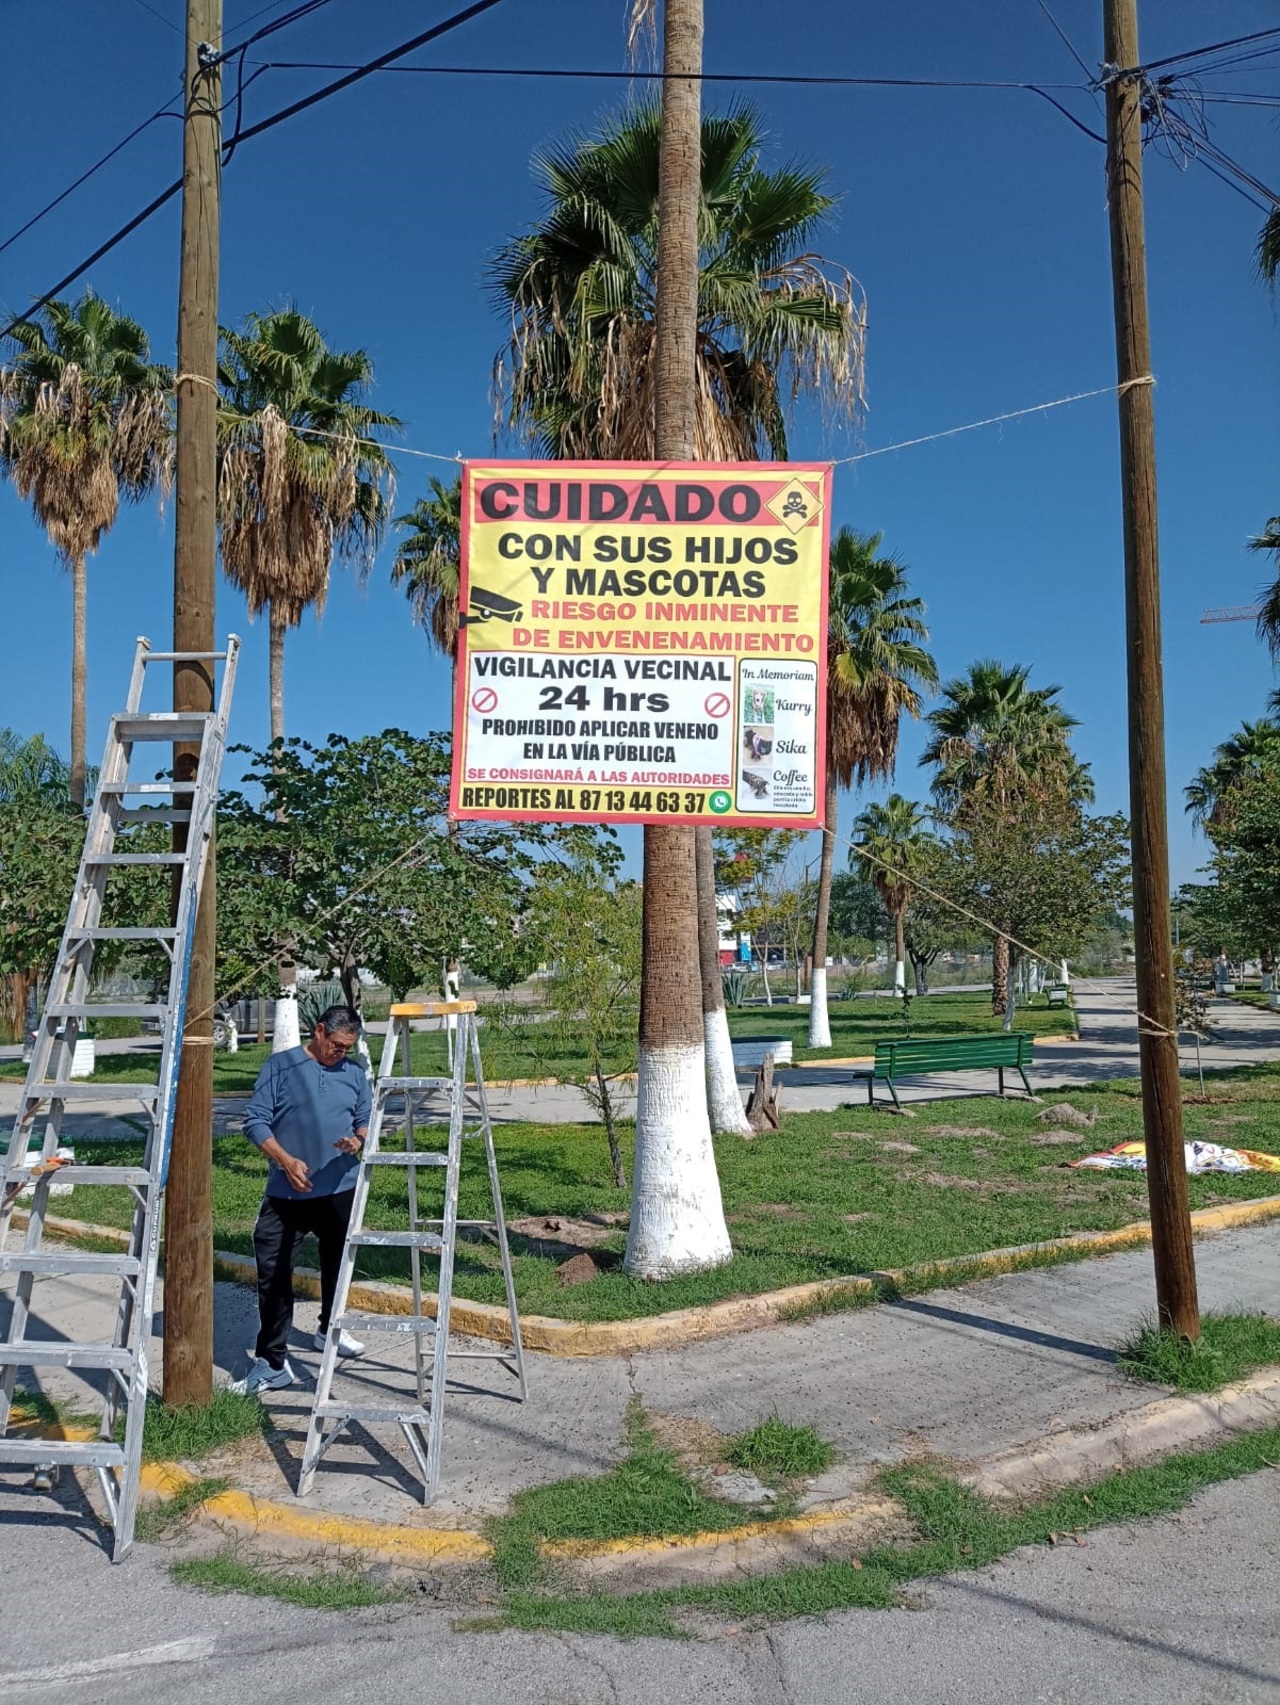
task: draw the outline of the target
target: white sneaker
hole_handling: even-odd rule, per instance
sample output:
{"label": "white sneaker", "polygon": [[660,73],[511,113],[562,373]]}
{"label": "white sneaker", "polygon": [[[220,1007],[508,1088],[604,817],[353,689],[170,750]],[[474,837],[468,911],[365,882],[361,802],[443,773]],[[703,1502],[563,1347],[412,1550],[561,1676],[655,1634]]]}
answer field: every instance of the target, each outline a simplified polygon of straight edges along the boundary
{"label": "white sneaker", "polygon": [[263,1358],[255,1358],[246,1377],[233,1383],[228,1387],[236,1395],[245,1395],[287,1388],[296,1383],[296,1376],[287,1359],[280,1369],[275,1369]]}
{"label": "white sneaker", "polygon": [[[340,1357],[353,1359],[365,1355],[366,1345],[354,1337],[343,1329],[338,1334],[338,1353]],[[327,1333],[316,1332],[313,1341],[316,1350],[323,1351],[327,1342]]]}

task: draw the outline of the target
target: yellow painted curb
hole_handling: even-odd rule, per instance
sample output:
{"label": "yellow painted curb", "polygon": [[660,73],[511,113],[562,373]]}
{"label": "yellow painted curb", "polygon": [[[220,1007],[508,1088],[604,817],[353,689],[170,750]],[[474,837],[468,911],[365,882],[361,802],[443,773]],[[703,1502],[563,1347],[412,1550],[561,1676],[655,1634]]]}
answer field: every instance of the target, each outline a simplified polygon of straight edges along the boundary
{"label": "yellow painted curb", "polygon": [[[831,1292],[873,1296],[887,1282],[903,1290],[922,1289],[954,1272],[962,1275],[961,1284],[1034,1266],[1046,1254],[1087,1251],[1088,1256],[1110,1253],[1151,1242],[1150,1222],[1134,1222],[1111,1231],[1083,1232],[1041,1242],[946,1258],[905,1267],[808,1282],[772,1291],[626,1321],[581,1322],[537,1315],[521,1316],[523,1347],[566,1358],[617,1355],[674,1347],[784,1322]],[[1193,1236],[1265,1222],[1280,1217],[1280,1195],[1195,1211],[1191,1215]],[[506,1308],[454,1297],[451,1325],[461,1333],[501,1344],[511,1341]],[[408,1315],[413,1309],[409,1288],[372,1281],[356,1281],[349,1296],[356,1309],[388,1315]],[[253,1258],[215,1251],[215,1277],[246,1285],[257,1284]],[[46,1227],[53,1234],[98,1236],[127,1243],[127,1232],[49,1218]],[[295,1269],[294,1294],[318,1301],[320,1277],[314,1270]],[[430,1293],[423,1299],[426,1314],[434,1316],[437,1300]]]}
{"label": "yellow painted curb", "polygon": [[581,1561],[625,1555],[654,1555],[676,1550],[712,1550],[728,1544],[760,1537],[782,1538],[803,1536],[865,1516],[891,1513],[899,1507],[893,1500],[885,1498],[862,1498],[789,1518],[755,1521],[727,1530],[704,1530],[693,1534],[649,1537],[631,1537],[609,1540],[569,1540],[544,1542],[540,1547],[542,1554],[551,1559]]}

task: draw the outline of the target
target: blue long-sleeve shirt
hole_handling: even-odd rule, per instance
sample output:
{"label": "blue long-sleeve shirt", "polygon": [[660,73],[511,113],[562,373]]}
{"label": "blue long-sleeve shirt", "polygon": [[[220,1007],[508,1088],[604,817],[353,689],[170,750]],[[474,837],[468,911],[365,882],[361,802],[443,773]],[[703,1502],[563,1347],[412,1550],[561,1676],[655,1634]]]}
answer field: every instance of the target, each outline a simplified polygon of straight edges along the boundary
{"label": "blue long-sleeve shirt", "polygon": [[312,1188],[306,1193],[295,1190],[280,1167],[270,1162],[266,1195],[294,1199],[330,1195],[354,1188],[359,1156],[338,1151],[334,1144],[367,1126],[371,1111],[371,1095],[364,1069],[356,1062],[348,1059],[326,1068],[301,1046],[273,1055],[261,1069],[244,1115],[244,1133],[259,1148],[272,1136],[288,1154],[307,1164]]}

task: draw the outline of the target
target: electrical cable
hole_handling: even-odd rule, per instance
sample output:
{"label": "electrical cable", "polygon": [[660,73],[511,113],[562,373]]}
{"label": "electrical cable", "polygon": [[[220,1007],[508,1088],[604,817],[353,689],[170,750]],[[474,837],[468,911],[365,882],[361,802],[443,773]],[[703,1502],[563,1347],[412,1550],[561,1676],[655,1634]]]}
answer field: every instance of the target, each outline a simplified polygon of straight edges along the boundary
{"label": "electrical cable", "polygon": [[[502,0],[475,0],[472,4],[352,73],[289,105],[239,133],[234,140],[238,143],[260,134],[408,53],[460,26],[474,17],[500,4]],[[182,190],[183,180],[179,177],[60,281],[30,304],[24,312],[12,318],[0,332],[0,343],[4,342],[17,327],[27,322],[108,253]],[[329,0],[311,0],[306,10],[312,10]]]}
{"label": "electrical cable", "polygon": [[1192,59],[1202,58],[1230,48],[1280,36],[1280,27],[1273,27],[1258,32],[1150,61],[1124,71],[1123,75],[1132,76],[1145,73]]}
{"label": "electrical cable", "polygon": [[65,200],[152,124],[162,117],[182,118],[181,112],[171,110],[174,103],[170,102],[165,108],[160,109],[138,125],[61,192],[37,212],[0,244],[0,255]]}
{"label": "electrical cable", "polygon": [[1093,81],[1095,74],[1079,53],[1064,29],[1052,12],[1046,0],[1038,0],[1041,10],[1071,55],[1086,77]]}

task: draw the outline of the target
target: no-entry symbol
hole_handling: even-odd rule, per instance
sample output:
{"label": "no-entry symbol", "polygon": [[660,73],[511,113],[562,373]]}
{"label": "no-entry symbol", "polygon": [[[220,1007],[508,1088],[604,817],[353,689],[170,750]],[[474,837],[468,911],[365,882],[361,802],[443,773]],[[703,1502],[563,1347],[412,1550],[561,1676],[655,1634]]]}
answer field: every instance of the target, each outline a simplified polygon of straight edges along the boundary
{"label": "no-entry symbol", "polygon": [[713,718],[722,718],[729,713],[731,706],[730,698],[724,693],[719,692],[709,695],[705,701],[705,709],[707,714]]}
{"label": "no-entry symbol", "polygon": [[490,687],[482,687],[473,694],[471,701],[473,709],[481,715],[487,715],[497,708],[498,696],[495,690]]}

